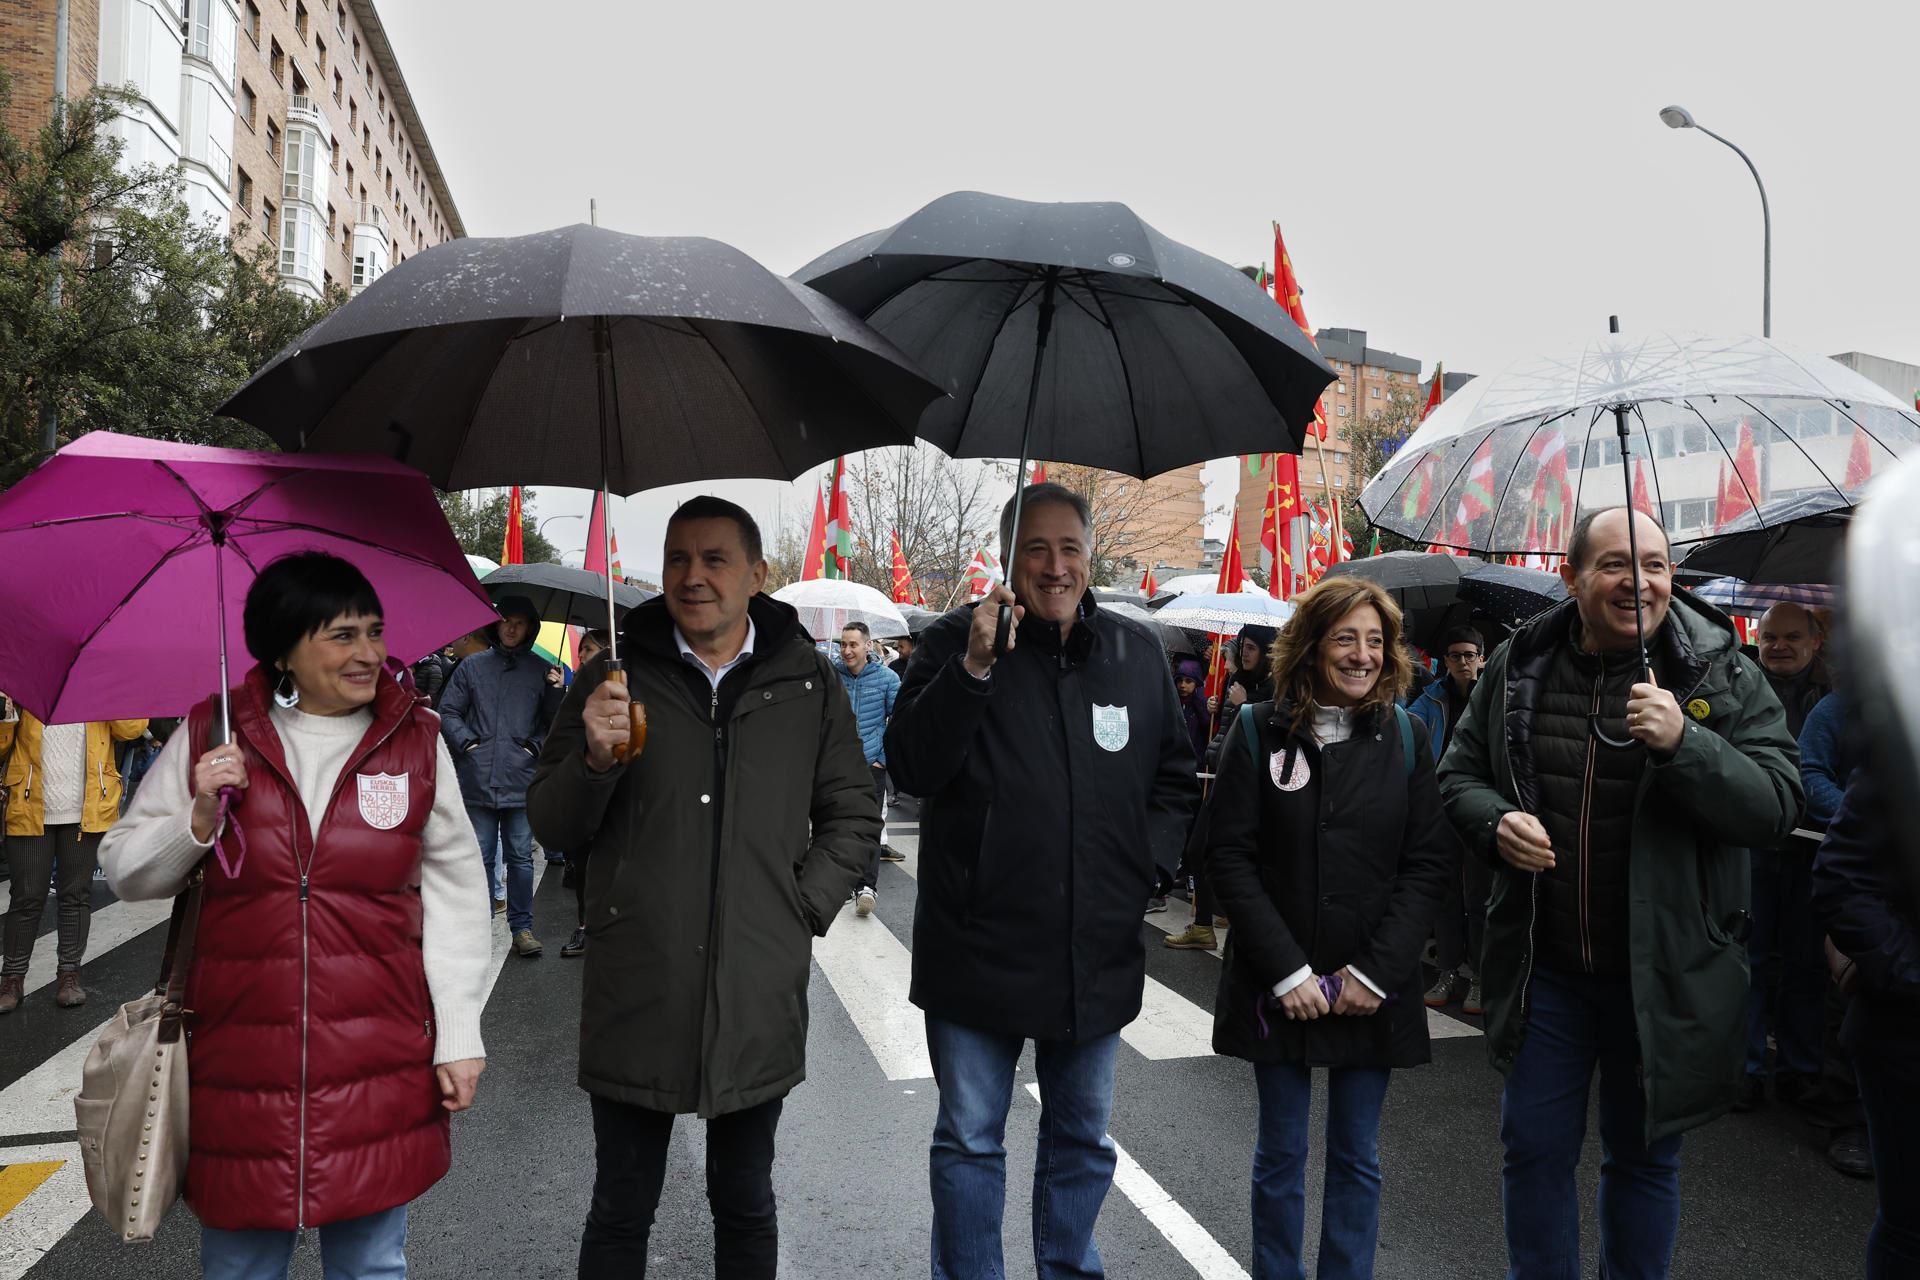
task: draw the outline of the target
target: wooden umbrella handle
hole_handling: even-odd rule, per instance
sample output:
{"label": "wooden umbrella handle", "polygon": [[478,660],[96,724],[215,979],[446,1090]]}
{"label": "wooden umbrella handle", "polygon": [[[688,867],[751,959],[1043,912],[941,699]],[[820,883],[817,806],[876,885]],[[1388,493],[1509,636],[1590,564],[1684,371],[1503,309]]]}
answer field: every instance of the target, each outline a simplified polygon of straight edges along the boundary
{"label": "wooden umbrella handle", "polygon": [[[613,749],[614,760],[624,763],[639,757],[644,751],[647,733],[647,723],[644,705],[636,699],[629,702],[630,725],[628,742],[616,745]],[[607,679],[627,685],[627,672],[622,669],[616,669],[608,672]]]}

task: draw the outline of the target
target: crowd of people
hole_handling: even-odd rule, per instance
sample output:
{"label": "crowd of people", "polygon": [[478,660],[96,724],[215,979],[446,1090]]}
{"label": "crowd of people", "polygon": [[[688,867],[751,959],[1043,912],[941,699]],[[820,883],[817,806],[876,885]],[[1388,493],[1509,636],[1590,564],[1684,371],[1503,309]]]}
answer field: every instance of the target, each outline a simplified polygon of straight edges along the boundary
{"label": "crowd of people", "polygon": [[[1583,517],[1566,555],[1567,598],[1491,646],[1482,628],[1447,630],[1427,672],[1391,595],[1362,577],[1330,577],[1299,596],[1284,628],[1243,630],[1222,696],[1208,700],[1200,663],[1169,658],[1154,628],[1101,607],[1090,588],[1093,512],[1075,491],[1040,483],[1002,516],[1010,580],[886,654],[863,623],[844,628],[831,655],[765,587],[760,531],[743,508],[714,497],[686,501],[667,524],[662,594],[625,615],[617,680],[594,632],[567,674],[532,653],[537,610],[508,596],[495,624],[406,671],[385,653],[382,600],[346,561],[307,553],[265,567],[244,605],[253,670],[232,694],[232,740],[213,742],[211,703],[173,730],[124,805],[114,743],[148,742],[145,721],[47,727],[9,707],[1,729],[12,880],[0,1013],[16,1006],[50,881],[57,886],[59,1004],[76,1004],[95,855],[120,898],[169,898],[204,869],[204,918],[189,1015],[194,1113],[188,1183],[208,1275],[283,1275],[296,1231],[318,1227],[330,1275],[399,1274],[409,1204],[450,1167],[449,1114],[470,1105],[486,1062],[479,1026],[495,914],[520,958],[542,954],[531,916],[535,842],[565,868],[577,912],[563,956],[585,956],[578,1082],[590,1097],[596,1170],[577,1261],[581,1277],[643,1275],[676,1115],[705,1119],[717,1274],[773,1276],[779,1239],[771,1173],[783,1100],[804,1077],[811,939],[874,910],[893,789],[921,806],[910,999],[922,1012],[939,1101],[928,1150],[934,1277],[1000,1275],[1007,1116],[1020,1054],[1033,1043],[1041,1101],[1033,1263],[1040,1277],[1104,1274],[1093,1230],[1116,1164],[1107,1134],[1120,1032],[1141,1012],[1145,965],[1142,923],[1184,881],[1194,918],[1164,945],[1223,951],[1213,1047],[1249,1063],[1259,1111],[1250,1189],[1255,1276],[1302,1276],[1312,1075],[1327,1076],[1320,1276],[1370,1275],[1382,1201],[1379,1124],[1392,1073],[1430,1060],[1427,1007],[1484,1016],[1488,1057],[1504,1078],[1500,1123],[1510,1276],[1579,1275],[1579,1167],[1597,1074],[1602,1274],[1664,1276],[1679,1232],[1682,1135],[1730,1111],[1793,1105],[1823,1124],[1835,1168],[1880,1180],[1870,1274],[1920,1275],[1911,1148],[1920,975],[1913,903],[1888,867],[1877,789],[1854,742],[1821,616],[1778,605],[1745,653],[1724,616],[1675,590],[1664,530],[1623,507]],[[633,706],[645,710],[645,745],[629,751]]]}

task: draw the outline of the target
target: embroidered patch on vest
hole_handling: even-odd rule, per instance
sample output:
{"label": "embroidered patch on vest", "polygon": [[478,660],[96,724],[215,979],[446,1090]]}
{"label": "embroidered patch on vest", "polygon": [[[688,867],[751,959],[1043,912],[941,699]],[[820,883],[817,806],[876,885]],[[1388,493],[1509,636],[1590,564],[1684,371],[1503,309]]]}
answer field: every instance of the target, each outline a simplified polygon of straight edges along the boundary
{"label": "embroidered patch on vest", "polygon": [[1271,778],[1276,787],[1285,792],[1297,791],[1304,787],[1311,778],[1310,767],[1304,752],[1295,752],[1291,772],[1283,777],[1282,773],[1286,751],[1271,752],[1269,764]]}
{"label": "embroidered patch on vest", "polygon": [[357,774],[359,812],[369,826],[377,830],[391,830],[401,825],[408,816],[410,800],[409,774],[391,775],[382,773],[374,775]]}
{"label": "embroidered patch on vest", "polygon": [[1128,709],[1124,706],[1104,706],[1095,703],[1092,707],[1092,719],[1094,738],[1098,746],[1110,752],[1117,752],[1125,748],[1130,738],[1130,727]]}

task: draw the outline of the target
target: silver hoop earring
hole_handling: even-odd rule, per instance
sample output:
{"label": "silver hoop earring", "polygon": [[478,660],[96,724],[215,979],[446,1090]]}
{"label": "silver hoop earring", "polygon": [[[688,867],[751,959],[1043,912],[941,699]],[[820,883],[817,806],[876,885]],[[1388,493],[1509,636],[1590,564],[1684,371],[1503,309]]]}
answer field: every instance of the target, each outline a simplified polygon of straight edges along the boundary
{"label": "silver hoop earring", "polygon": [[289,671],[283,671],[273,693],[274,702],[282,708],[289,709],[296,708],[300,700],[299,692]]}

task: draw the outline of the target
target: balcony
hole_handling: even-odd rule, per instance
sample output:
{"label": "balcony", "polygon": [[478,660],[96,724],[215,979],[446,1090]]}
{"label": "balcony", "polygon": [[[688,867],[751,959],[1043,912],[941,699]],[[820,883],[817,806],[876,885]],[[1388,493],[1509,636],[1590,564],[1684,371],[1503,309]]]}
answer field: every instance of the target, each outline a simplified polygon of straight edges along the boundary
{"label": "balcony", "polygon": [[318,101],[310,95],[297,94],[290,97],[287,117],[289,125],[304,124],[314,129],[324,137],[331,138],[330,129]]}
{"label": "balcony", "polygon": [[364,231],[378,234],[384,239],[390,240],[391,236],[388,218],[383,209],[370,202],[357,202],[355,208],[356,234]]}

